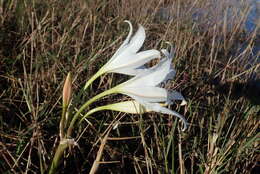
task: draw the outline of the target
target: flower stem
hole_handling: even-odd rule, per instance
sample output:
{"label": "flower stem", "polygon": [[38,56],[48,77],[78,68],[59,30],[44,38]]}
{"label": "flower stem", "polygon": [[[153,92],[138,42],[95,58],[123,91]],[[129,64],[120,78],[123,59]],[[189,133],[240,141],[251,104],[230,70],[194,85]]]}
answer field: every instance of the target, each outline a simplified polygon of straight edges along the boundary
{"label": "flower stem", "polygon": [[84,87],[84,89],[85,91],[94,80],[95,80],[104,73],[103,70],[103,68],[101,68],[98,72],[91,77],[86,83]]}
{"label": "flower stem", "polygon": [[65,150],[69,145],[68,143],[61,143],[63,141],[61,141],[55,153],[54,158],[53,158],[51,166],[49,171],[48,174],[55,174],[60,160]]}
{"label": "flower stem", "polygon": [[68,105],[64,104],[63,105],[62,110],[62,114],[60,122],[60,132],[59,136],[60,134],[60,139],[63,139],[64,138],[64,134],[65,122],[66,113],[68,108]]}
{"label": "flower stem", "polygon": [[106,105],[104,106],[97,107],[95,108],[90,110],[80,119],[79,123],[81,123],[83,120],[84,119],[90,115],[96,112],[104,110],[109,110],[109,109],[108,105]]}
{"label": "flower stem", "polygon": [[114,87],[95,96],[89,100],[84,104],[83,104],[77,112],[73,117],[72,121],[70,123],[67,133],[67,137],[71,137],[72,131],[74,127],[74,125],[76,121],[80,115],[83,111],[84,110],[91,104],[97,100],[107,95],[112,94],[117,92],[116,87]]}

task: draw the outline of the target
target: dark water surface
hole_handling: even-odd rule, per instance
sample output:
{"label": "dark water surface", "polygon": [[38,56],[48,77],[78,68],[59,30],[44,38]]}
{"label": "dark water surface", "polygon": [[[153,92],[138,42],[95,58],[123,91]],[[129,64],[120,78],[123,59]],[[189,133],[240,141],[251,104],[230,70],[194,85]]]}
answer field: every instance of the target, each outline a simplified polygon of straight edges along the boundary
{"label": "dark water surface", "polygon": [[[183,10],[184,13],[188,11],[192,13],[192,20],[197,24],[201,26],[200,29],[207,30],[215,25],[222,26],[226,21],[227,25],[227,30],[231,32],[233,28],[244,17],[244,30],[247,35],[253,34],[255,31],[257,34],[257,38],[252,49],[252,58],[250,64],[255,63],[260,63],[260,57],[259,59],[260,51],[260,28],[259,30],[260,24],[260,0],[207,0],[205,6],[200,8],[193,7],[187,10]],[[174,12],[173,12],[171,7],[165,7],[167,8],[162,8],[158,10],[157,16],[160,20],[169,21],[175,18]],[[247,48],[248,43],[244,43],[237,46],[242,48],[237,51],[238,54],[244,51],[245,48]]]}
{"label": "dark water surface", "polygon": [[[243,20],[244,22],[242,26],[245,34],[242,40],[237,42],[232,52],[233,57],[238,58],[238,61],[242,61],[245,65],[245,70],[258,65],[257,71],[247,80],[249,82],[241,83],[236,81],[231,83],[227,82],[222,82],[219,80],[214,79],[214,86],[216,86],[220,93],[227,94],[232,85],[232,95],[234,98],[245,97],[249,99],[254,104],[260,105],[260,66],[259,68],[260,60],[260,0],[207,0],[204,7],[198,8],[194,7],[183,9],[180,14],[176,14],[172,9],[172,7],[167,7],[159,9],[156,17],[160,20],[167,21],[174,20],[177,15],[182,15],[185,17],[186,13],[192,14],[192,19],[195,24],[199,26],[199,31],[207,31],[211,28],[215,26],[222,27],[225,22],[226,24],[228,33],[234,31],[233,29],[239,21]],[[249,46],[253,46],[250,51],[249,59],[243,60],[244,56],[240,56],[248,47],[250,42],[243,41],[248,37],[256,32],[256,38],[253,44]],[[243,79],[243,76],[238,77]],[[185,13],[183,15],[182,11]]]}

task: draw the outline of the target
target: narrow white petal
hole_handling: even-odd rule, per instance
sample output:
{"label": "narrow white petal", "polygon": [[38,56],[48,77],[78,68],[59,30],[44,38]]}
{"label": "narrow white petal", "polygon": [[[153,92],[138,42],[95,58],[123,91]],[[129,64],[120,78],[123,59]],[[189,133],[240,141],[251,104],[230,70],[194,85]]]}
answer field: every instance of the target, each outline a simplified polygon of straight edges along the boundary
{"label": "narrow white petal", "polygon": [[110,66],[121,67],[127,67],[131,66],[138,67],[153,59],[158,58],[160,58],[160,52],[157,50],[152,49],[152,50],[143,51],[138,53],[134,53],[126,52],[122,53],[117,59],[112,62]]}
{"label": "narrow white petal", "polygon": [[112,110],[122,112],[136,114],[140,114],[146,112],[147,112],[143,106],[139,103],[133,100],[134,101],[127,101],[111,104],[106,106],[105,109],[108,110]]}
{"label": "narrow white petal", "polygon": [[174,48],[172,44],[171,43],[167,43],[170,45],[170,52],[166,49],[162,49],[161,51],[167,58],[172,59],[174,58]]}
{"label": "narrow white petal", "polygon": [[132,79],[127,82],[129,86],[141,86],[145,83],[146,86],[155,86],[159,84],[164,81],[164,80],[170,72],[170,67],[171,63],[169,59],[162,59],[159,64],[154,67],[151,68],[146,71],[142,74],[139,75]]}
{"label": "narrow white petal", "polygon": [[127,38],[125,39],[123,43],[116,52],[111,59],[113,59],[123,52],[125,48],[126,48],[129,43],[131,37],[133,33],[133,28],[131,22],[127,20],[123,21],[129,24],[130,31],[129,29],[129,32]]}
{"label": "narrow white petal", "polygon": [[170,104],[174,101],[176,100],[180,100],[184,101],[185,100],[182,94],[176,91],[168,91],[167,102],[169,104]]}
{"label": "narrow white petal", "polygon": [[129,24],[129,26],[130,30],[128,35],[126,39],[125,40],[122,45],[124,45],[128,44],[133,32],[133,28],[131,22],[127,20],[123,21]]}
{"label": "narrow white petal", "polygon": [[[170,59],[171,63],[173,58],[174,58],[174,50],[172,45],[170,43],[171,47],[170,53],[167,51],[169,50],[163,49],[160,51],[165,55],[166,59]],[[169,80],[173,79],[175,77],[176,73],[176,71],[171,67],[170,66],[170,70],[169,72],[163,81],[163,82],[167,82]]]}
{"label": "narrow white petal", "polygon": [[170,57],[170,54],[167,49],[162,49],[161,51],[166,57]]}
{"label": "narrow white petal", "polygon": [[127,37],[124,41],[122,45],[121,43],[121,45],[112,57],[107,63],[107,64],[111,63],[114,59],[117,59],[117,56],[121,54],[127,46],[128,45],[133,32],[133,28],[131,22],[127,20],[123,21],[129,24],[129,27],[130,29]]}
{"label": "narrow white petal", "polygon": [[131,97],[139,97],[143,99],[144,101],[149,102],[165,102],[167,99],[167,90],[162,88],[149,86],[136,87],[132,87],[124,86],[119,89],[120,91],[120,93],[127,95]]}
{"label": "narrow white petal", "polygon": [[168,81],[173,79],[175,77],[176,73],[177,72],[173,69],[170,69],[170,71],[166,76],[162,82],[163,82],[167,83]]}
{"label": "narrow white petal", "polygon": [[145,31],[143,27],[143,25],[142,27],[139,23],[139,27],[137,31],[133,37],[132,38],[127,48],[127,50],[133,52],[131,53],[136,53],[142,46],[144,42],[145,38]]}
{"label": "narrow white petal", "polygon": [[118,68],[112,71],[115,73],[123,74],[128,75],[135,76],[135,75],[143,72],[143,69],[135,69],[131,67],[132,68],[126,67],[128,68]]}
{"label": "narrow white petal", "polygon": [[179,118],[183,121],[184,125],[184,128],[182,129],[183,131],[187,129],[187,124],[188,126],[187,120],[180,114],[167,108],[161,106],[160,104],[156,103],[147,103],[143,105],[146,107],[144,108],[148,108],[146,109],[154,111],[157,112],[159,112],[165,114],[173,115]]}
{"label": "narrow white petal", "polygon": [[[110,67],[111,70],[109,71],[113,72],[125,74],[129,74],[123,71],[128,71],[128,69],[135,69],[156,58],[160,58],[160,52],[156,50],[146,50],[148,51],[143,51],[139,53],[135,54],[124,54],[121,56],[120,54],[121,59],[114,60],[109,67]],[[131,73],[130,75],[132,75]],[[134,75],[136,75],[135,73]]]}
{"label": "narrow white petal", "polygon": [[162,106],[158,103],[152,103],[146,102],[143,98],[136,96],[131,97],[136,100],[139,103],[145,107],[145,110],[150,111],[151,111],[157,112],[165,114],[173,115],[179,118],[183,121],[184,125],[183,131],[187,129],[187,125],[188,125],[187,121],[183,116],[176,112]]}
{"label": "narrow white petal", "polygon": [[143,51],[136,54],[134,58],[132,58],[133,60],[131,61],[131,65],[129,66],[139,67],[143,65],[151,60],[156,58],[160,58],[160,52],[157,50],[152,49],[152,50]]}

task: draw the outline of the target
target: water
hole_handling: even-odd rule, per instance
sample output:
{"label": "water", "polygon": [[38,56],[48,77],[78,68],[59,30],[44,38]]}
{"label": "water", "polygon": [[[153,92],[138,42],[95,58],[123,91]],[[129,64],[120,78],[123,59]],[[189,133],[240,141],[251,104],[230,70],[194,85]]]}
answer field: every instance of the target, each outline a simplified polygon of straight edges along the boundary
{"label": "water", "polygon": [[251,2],[249,2],[250,6],[250,9],[249,14],[246,21],[245,26],[246,31],[249,32],[253,32],[256,28],[258,24],[259,26],[260,18],[260,0],[251,0]]}
{"label": "water", "polygon": [[[188,11],[192,13],[193,21],[199,24],[204,23],[210,26],[205,26],[205,29],[216,24],[222,25],[225,20],[228,20],[229,29],[232,29],[232,24],[237,22],[243,17],[245,13],[248,13],[245,23],[244,27],[246,32],[251,33],[256,29],[260,22],[260,0],[207,0],[204,8],[200,8],[184,9],[183,11]],[[161,20],[168,21],[175,18],[174,14],[171,7],[165,7],[167,8],[162,8],[158,10],[157,17]]]}
{"label": "water", "polygon": [[[204,7],[196,8],[198,7],[189,7],[181,10],[185,14],[177,14],[173,11],[171,7],[162,8],[158,10],[157,16],[160,20],[169,21],[175,19],[176,15],[182,15],[185,17],[187,11],[192,14],[192,18],[193,22],[199,26],[199,30],[206,31],[216,25],[220,27],[225,23],[227,24],[227,31],[232,32],[237,23],[243,19],[244,23],[242,27],[244,28],[246,35],[250,35],[256,30],[257,38],[251,51],[251,58],[249,63],[251,66],[254,61],[254,64],[260,63],[260,57],[259,59],[260,51],[260,28],[259,30],[260,24],[260,0],[207,0]],[[237,48],[234,52],[235,56],[236,56],[243,52],[248,45],[248,43],[244,43],[242,44],[238,42]]]}
{"label": "water", "polygon": [[[181,10],[180,9],[180,13],[174,12],[172,7],[168,7],[159,9],[156,17],[159,20],[167,21],[174,20],[178,17],[187,17],[186,12],[193,14],[191,17],[198,31],[209,31],[210,28],[217,26],[217,28],[221,28],[225,23],[228,32],[232,32],[237,23],[242,20],[244,22],[242,26],[245,32],[245,36],[242,37],[247,37],[255,32],[256,32],[256,38],[250,53],[248,61],[246,60],[245,69],[248,69],[252,67],[260,64],[260,57],[259,59],[260,51],[260,0],[206,0],[204,7],[197,8],[192,6],[193,7],[187,7]],[[243,94],[251,100],[256,104],[260,104],[259,96],[260,94],[260,72],[258,67],[257,72],[253,73],[246,83],[242,84],[238,84],[239,88],[238,89],[239,94]],[[244,42],[238,41],[235,46],[232,50],[233,57],[239,57],[239,60],[243,61],[244,56],[237,56],[244,52],[247,47],[248,49],[248,42]],[[242,88],[250,92],[243,92]],[[219,85],[222,90],[223,86]],[[241,75],[239,78],[243,78]]]}

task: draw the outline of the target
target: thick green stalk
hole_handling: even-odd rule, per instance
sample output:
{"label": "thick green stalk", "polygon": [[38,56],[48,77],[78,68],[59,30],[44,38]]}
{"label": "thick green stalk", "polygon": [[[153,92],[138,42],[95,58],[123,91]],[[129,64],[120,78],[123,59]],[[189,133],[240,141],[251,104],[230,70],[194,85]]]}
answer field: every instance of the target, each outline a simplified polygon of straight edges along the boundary
{"label": "thick green stalk", "polygon": [[109,110],[109,105],[104,105],[106,106],[95,107],[97,108],[92,109],[85,114],[80,120],[80,124],[83,120],[84,119],[90,115],[96,112],[104,110]]}
{"label": "thick green stalk", "polygon": [[67,137],[69,138],[71,136],[73,128],[74,128],[74,125],[76,121],[82,112],[91,104],[97,100],[107,95],[112,94],[117,92],[117,90],[116,90],[118,86],[113,88],[112,88],[99,94],[95,96],[89,100],[83,105],[81,107],[78,111],[73,117],[72,121],[70,123],[67,133]]}
{"label": "thick green stalk", "polygon": [[66,113],[68,108],[68,105],[64,104],[63,105],[62,110],[62,114],[60,124],[60,139],[63,139],[64,138],[64,134],[65,122]]}
{"label": "thick green stalk", "polygon": [[68,143],[62,143],[62,141],[61,141],[55,153],[50,169],[48,174],[55,174],[61,158],[65,150],[69,145]]}
{"label": "thick green stalk", "polygon": [[84,89],[85,91],[94,80],[95,80],[104,73],[103,70],[103,68],[101,68],[98,72],[91,77],[86,83],[84,87]]}
{"label": "thick green stalk", "polygon": [[92,114],[99,111],[107,110],[111,110],[115,111],[128,113],[135,114],[141,114],[146,112],[150,112],[150,110],[145,109],[142,105],[137,102],[133,100],[131,101],[125,101],[117,103],[110,104],[97,107],[90,110],[83,116],[81,118],[79,122],[80,123],[87,117]]}

